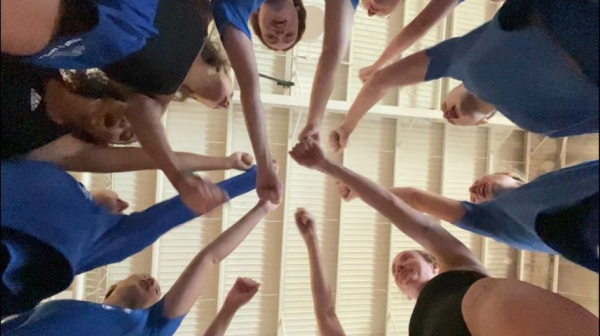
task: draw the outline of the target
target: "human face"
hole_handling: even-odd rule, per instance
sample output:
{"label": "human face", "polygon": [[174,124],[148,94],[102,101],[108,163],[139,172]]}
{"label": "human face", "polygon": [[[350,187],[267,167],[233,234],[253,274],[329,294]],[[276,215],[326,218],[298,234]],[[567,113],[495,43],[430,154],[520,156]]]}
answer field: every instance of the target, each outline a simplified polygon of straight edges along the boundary
{"label": "human face", "polygon": [[81,129],[86,132],[99,141],[116,144],[131,144],[137,140],[132,130],[132,126],[126,116],[127,103],[122,102],[111,99],[102,99],[97,102],[98,106],[95,113],[90,117],[90,121]]}
{"label": "human face", "polygon": [[404,251],[397,255],[392,264],[391,271],[396,284],[401,291],[411,300],[417,298],[422,288],[434,277],[439,273],[439,269],[431,265],[425,260],[421,254],[415,251]]}
{"label": "human face", "polygon": [[298,19],[298,8],[293,5],[292,1],[286,1],[281,0],[277,1],[266,2],[261,5],[258,15],[258,21],[263,39],[266,43],[268,47],[274,50],[283,51],[290,49],[296,41],[298,36],[298,28],[299,24]]}
{"label": "human face", "polygon": [[146,309],[158,302],[161,296],[161,290],[157,280],[146,274],[133,274],[127,278],[117,283],[117,284],[111,296],[115,296],[126,302],[128,306],[127,308],[134,309]]}
{"label": "human face", "polygon": [[100,191],[96,191],[92,192],[92,196],[94,201],[99,205],[106,209],[110,212],[114,214],[120,214],[124,211],[129,207],[128,203],[120,199],[118,195],[114,192],[109,190],[102,190]]}
{"label": "human face", "polygon": [[362,0],[361,5],[367,12],[369,16],[377,16],[386,17],[390,15],[397,6],[402,0]]}
{"label": "human face", "polygon": [[461,84],[452,90],[446,97],[442,105],[443,117],[451,124],[459,126],[472,126],[486,124],[494,113],[494,109],[486,111],[484,107],[491,106],[475,96],[471,93]]}
{"label": "human face", "polygon": [[191,91],[191,96],[197,101],[208,107],[216,109],[223,108],[228,108],[231,102],[233,95],[233,84],[229,76],[222,70],[208,76],[202,84],[197,86],[194,88],[187,86],[188,90]]}
{"label": "human face", "polygon": [[471,202],[476,203],[481,203],[492,199],[500,195],[515,189],[523,185],[523,182],[518,181],[507,175],[501,174],[490,174],[492,175],[487,175],[475,181],[469,189]]}

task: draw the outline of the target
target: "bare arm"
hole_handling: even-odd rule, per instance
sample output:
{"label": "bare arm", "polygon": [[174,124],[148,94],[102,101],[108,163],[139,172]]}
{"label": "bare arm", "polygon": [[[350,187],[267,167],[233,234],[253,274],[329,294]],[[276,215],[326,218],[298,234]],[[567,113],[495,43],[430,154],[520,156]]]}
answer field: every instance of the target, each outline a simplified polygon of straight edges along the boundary
{"label": "bare arm", "polygon": [[3,53],[8,53],[14,55],[31,55],[39,52],[45,48],[52,39],[58,29],[62,11],[61,0],[1,0],[1,49]]}
{"label": "bare arm", "polygon": [[423,212],[449,223],[453,224],[459,221],[464,215],[466,211],[459,201],[442,196],[431,192],[413,188],[390,188],[390,192],[391,192],[406,203],[411,207],[421,212]]}
{"label": "bare arm", "polygon": [[371,67],[371,74],[386,66],[392,60],[419,40],[432,28],[452,11],[458,5],[458,0],[431,0],[425,8],[406,26],[402,29],[400,33],[395,36],[375,63]]}
{"label": "bare arm", "polygon": [[319,330],[321,335],[346,335],[335,312],[335,305],[331,288],[328,283],[325,275],[323,263],[319,249],[319,245],[314,226],[315,226],[313,217],[304,209],[298,209],[296,216],[296,224],[305,242],[308,251],[310,270],[311,288],[316,317]]}
{"label": "bare arm", "polygon": [[176,156],[168,142],[161,120],[162,116],[166,110],[170,99],[166,98],[160,101],[141,94],[134,94],[128,97],[128,103],[127,116],[132,125],[133,131],[136,135],[140,144],[151,158],[165,174],[168,179],[176,188],[182,177],[182,170]]}
{"label": "bare arm", "polygon": [[[158,165],[142,148],[132,147],[116,147],[100,146],[84,143],[78,139],[68,136],[35,150],[29,153],[26,158],[30,160],[49,162],[53,163],[68,171],[99,173],[113,173],[159,169]],[[234,169],[246,170],[250,168],[252,163],[251,156],[248,163],[242,161],[242,153],[237,153],[228,157],[215,157],[183,152],[175,153],[181,169],[192,171],[204,171]]]}
{"label": "bare arm", "polygon": [[335,75],[348,50],[352,23],[353,22],[354,10],[349,0],[327,0],[325,3],[325,32],[323,42],[323,49],[316,70],[313,82],[310,101],[307,127],[319,131],[325,109],[330,96],[333,90]]}
{"label": "bare arm", "polygon": [[165,317],[172,319],[187,314],[194,305],[205,286],[212,269],[218,266],[219,263],[236,249],[265,216],[277,207],[265,201],[260,201],[250,212],[243,217],[235,224],[229,228],[199,253],[195,257],[180,276],[173,286],[165,296],[165,304],[164,309]]}
{"label": "bare arm", "polygon": [[429,61],[428,56],[422,51],[407,57],[387,67],[380,70],[369,79],[362,88],[352,105],[342,125],[337,131],[341,139],[331,143],[336,152],[345,147],[349,136],[357,126],[359,122],[370,109],[393,87],[401,87],[416,84],[422,82],[425,78]]}
{"label": "bare arm", "polygon": [[223,45],[227,53],[241,90],[241,101],[247,127],[258,167],[257,192],[261,199],[266,199],[276,203],[280,203],[283,195],[282,187],[273,168],[267,139],[264,112],[260,94],[259,76],[252,43],[245,34],[229,25],[224,31],[222,37]]}
{"label": "bare arm", "polygon": [[333,178],[344,183],[356,192],[361,199],[391,221],[401,231],[436,256],[446,270],[459,268],[476,270],[485,274],[485,270],[468,248],[428,216],[412,208],[386,189],[346,168],[340,166],[326,159],[322,151],[314,141],[299,143],[290,154],[300,165],[319,170]]}
{"label": "bare arm", "polygon": [[[388,189],[393,194],[412,208],[428,214],[447,222],[454,224],[463,217],[466,211],[460,202],[437,194],[411,187],[393,187]],[[357,193],[340,181],[336,181],[340,196],[346,201],[350,201],[358,197]]]}

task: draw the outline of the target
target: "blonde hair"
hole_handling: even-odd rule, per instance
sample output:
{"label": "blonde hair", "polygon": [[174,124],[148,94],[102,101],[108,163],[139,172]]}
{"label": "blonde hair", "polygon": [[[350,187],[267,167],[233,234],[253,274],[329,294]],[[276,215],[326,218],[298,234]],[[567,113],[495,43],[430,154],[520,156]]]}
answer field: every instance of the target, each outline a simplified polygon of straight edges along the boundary
{"label": "blonde hair", "polygon": [[523,183],[527,183],[527,181],[519,174],[515,172],[505,171],[501,171],[503,172],[499,172],[492,174],[495,175],[502,175],[510,177],[516,181]]}

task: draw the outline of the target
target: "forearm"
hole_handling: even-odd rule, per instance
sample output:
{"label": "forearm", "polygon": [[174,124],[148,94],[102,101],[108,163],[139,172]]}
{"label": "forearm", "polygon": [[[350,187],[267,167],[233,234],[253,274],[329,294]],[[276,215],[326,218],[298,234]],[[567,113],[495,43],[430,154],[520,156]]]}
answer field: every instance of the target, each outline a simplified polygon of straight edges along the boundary
{"label": "forearm", "polygon": [[[150,170],[160,169],[158,162],[152,159],[144,149],[135,147],[104,147],[97,150],[88,149],[84,151],[79,155],[68,158],[58,164],[66,170],[77,172],[106,173],[113,173]],[[223,170],[232,168],[231,160],[227,157],[215,157],[183,152],[175,153],[179,167],[184,170],[191,171],[200,171]]]}
{"label": "forearm", "polygon": [[268,145],[268,141],[266,133],[266,127],[263,108],[259,91],[254,89],[246,91],[242,91],[241,96],[241,100],[245,118],[246,124],[258,167],[267,167],[271,165],[271,157]]}
{"label": "forearm", "polygon": [[315,236],[305,238],[305,242],[307,247],[309,259],[310,270],[311,288],[316,315],[319,319],[319,312],[330,311],[334,311],[334,304],[332,291],[326,279],[319,247],[317,236]]}
{"label": "forearm", "polygon": [[141,145],[151,159],[156,162],[158,167],[163,171],[172,184],[177,184],[182,169],[179,164],[177,157],[168,143],[164,128],[160,120],[162,114],[166,109],[166,105],[161,104],[151,98],[137,94],[129,100],[129,107],[127,111],[128,118],[132,124],[133,130],[137,137]]}
{"label": "forearm", "polygon": [[224,232],[216,239],[196,255],[175,283],[169,292],[165,295],[165,315],[170,318],[175,318],[183,315],[189,312],[200,295],[211,272],[222,260],[232,253],[247,236],[258,223],[267,213],[263,208],[256,206],[239,221]]}
{"label": "forearm", "polygon": [[224,335],[237,311],[239,307],[235,307],[226,303],[225,303],[209,327],[204,334],[204,336],[219,336]]}
{"label": "forearm", "polygon": [[345,118],[342,126],[346,131],[348,133],[352,133],[358,125],[360,121],[374,105],[385,96],[388,90],[385,85],[374,76],[370,80],[365,83],[352,104]]}
{"label": "forearm", "polygon": [[268,213],[264,208],[257,205],[237,222],[225,231],[216,239],[206,247],[203,249],[202,254],[207,258],[212,261],[212,263],[217,264],[223,260],[237,248],[256,226]]}
{"label": "forearm", "polygon": [[311,94],[307,124],[320,128],[325,110],[333,89],[334,85],[335,74],[341,61],[341,57],[337,55],[330,55],[322,54],[315,73]]}
{"label": "forearm", "polygon": [[425,52],[418,52],[376,72],[364,85],[352,105],[346,117],[343,127],[350,133],[355,129],[359,122],[370,109],[393,87],[401,87],[416,84],[424,80],[427,70],[429,60]]}
{"label": "forearm", "polygon": [[394,223],[396,227],[413,239],[422,244],[422,234],[428,230],[431,220],[423,214],[413,209],[401,200],[396,197],[385,188],[345,168],[328,161],[321,169],[325,173],[333,178],[342,182],[357,193],[362,200],[380,213]]}
{"label": "forearm", "polygon": [[450,13],[458,4],[458,0],[431,0],[428,4],[416,17],[397,34],[386,48],[382,54],[374,64],[377,69],[383,68],[387,65],[395,58],[423,37],[431,29]]}

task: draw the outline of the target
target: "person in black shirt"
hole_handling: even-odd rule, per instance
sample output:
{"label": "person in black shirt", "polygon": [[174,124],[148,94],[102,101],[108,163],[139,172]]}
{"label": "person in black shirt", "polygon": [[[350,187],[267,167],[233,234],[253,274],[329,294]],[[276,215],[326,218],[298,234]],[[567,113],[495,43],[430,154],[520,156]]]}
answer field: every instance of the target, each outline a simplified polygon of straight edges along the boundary
{"label": "person in black shirt", "polygon": [[557,294],[518,280],[492,278],[484,267],[467,247],[433,219],[412,208],[386,189],[346,168],[340,166],[327,159],[318,143],[310,139],[297,144],[289,154],[295,161],[305,167],[318,170],[347,185],[365,202],[391,221],[397,228],[431,252],[405,251],[397,255],[392,264],[392,273],[395,283],[410,300],[417,300],[409,325],[409,336],[456,336],[479,335],[486,336],[519,335],[528,336],[597,335],[599,331],[598,320],[590,311]]}
{"label": "person in black shirt", "polygon": [[[67,170],[74,171],[105,173],[158,169],[156,162],[149,157],[143,149],[132,147],[112,147],[108,144],[128,144],[136,140],[125,114],[127,104],[117,99],[118,95],[98,72],[79,73],[63,72],[64,77],[57,71],[40,69],[18,58],[2,55],[2,142],[1,159],[21,158],[54,163]],[[237,152],[228,157],[213,157],[181,152],[176,154],[181,166],[192,171],[231,169],[246,170],[252,165],[253,159],[249,154]]]}

